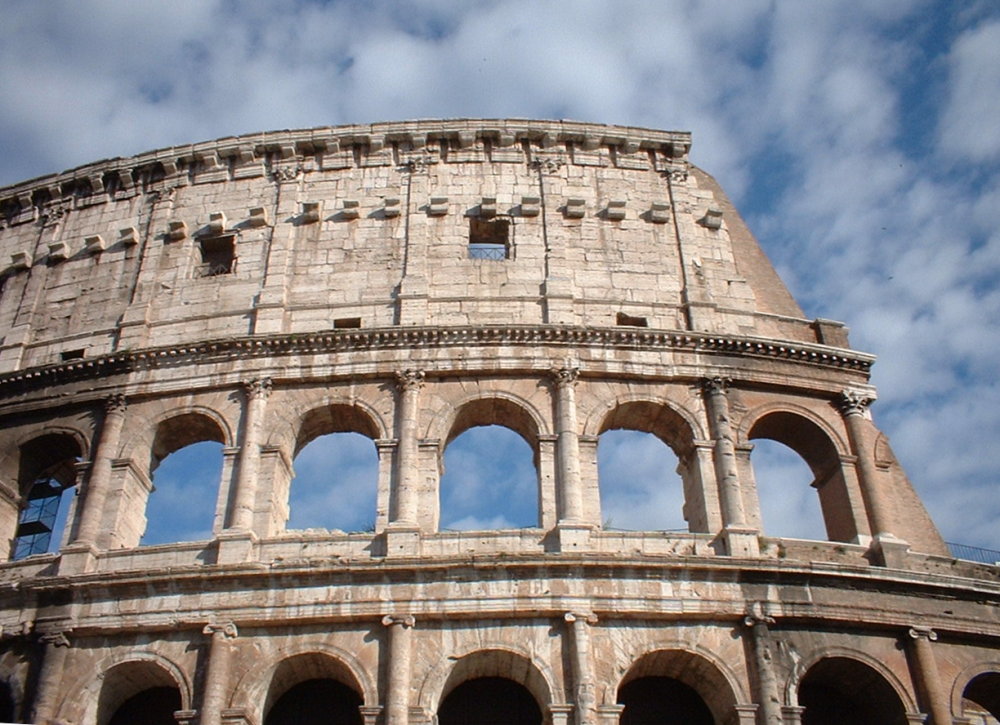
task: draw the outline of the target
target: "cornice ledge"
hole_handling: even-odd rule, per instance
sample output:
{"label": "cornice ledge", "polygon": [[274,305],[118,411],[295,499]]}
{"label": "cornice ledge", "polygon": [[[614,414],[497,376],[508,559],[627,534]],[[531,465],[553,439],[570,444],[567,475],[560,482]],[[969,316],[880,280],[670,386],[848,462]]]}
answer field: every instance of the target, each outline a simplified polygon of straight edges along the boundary
{"label": "cornice ledge", "polygon": [[53,385],[175,365],[188,361],[211,362],[239,358],[310,354],[324,354],[362,350],[444,346],[457,344],[500,345],[521,344],[584,345],[657,350],[667,349],[696,352],[715,352],[762,358],[774,358],[833,368],[868,372],[875,359],[873,355],[821,345],[682,331],[537,325],[479,325],[455,327],[427,326],[377,328],[228,338],[118,352],[97,357],[23,369],[0,375],[0,397]]}

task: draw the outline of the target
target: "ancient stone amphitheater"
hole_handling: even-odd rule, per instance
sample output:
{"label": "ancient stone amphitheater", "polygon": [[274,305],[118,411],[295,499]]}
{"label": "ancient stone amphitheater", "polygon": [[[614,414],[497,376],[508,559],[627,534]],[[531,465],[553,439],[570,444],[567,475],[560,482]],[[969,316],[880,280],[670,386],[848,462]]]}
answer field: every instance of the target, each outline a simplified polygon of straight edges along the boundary
{"label": "ancient stone amphitheater", "polygon": [[[714,179],[688,162],[690,134],[569,122],[464,120],[408,122],[263,133],[112,159],[0,189],[0,260],[0,525],[11,559],[0,566],[0,721],[75,724],[490,723],[898,724],[993,723],[1000,712],[1000,569],[952,558],[870,414],[872,356],[851,349],[842,323],[805,317]],[[471,427],[497,425],[516,431],[533,451],[538,518],[529,528],[449,532],[441,526],[440,485],[444,446]],[[596,446],[601,433],[619,428],[654,434],[677,454],[686,532],[622,531],[603,526]],[[318,435],[350,431],[371,439],[379,457],[372,532],[287,528],[295,455]],[[207,540],[143,546],[155,468],[171,453],[201,440],[223,446],[212,534]],[[773,538],[764,530],[750,452],[758,438],[783,442],[808,463],[825,526],[812,540]]]}

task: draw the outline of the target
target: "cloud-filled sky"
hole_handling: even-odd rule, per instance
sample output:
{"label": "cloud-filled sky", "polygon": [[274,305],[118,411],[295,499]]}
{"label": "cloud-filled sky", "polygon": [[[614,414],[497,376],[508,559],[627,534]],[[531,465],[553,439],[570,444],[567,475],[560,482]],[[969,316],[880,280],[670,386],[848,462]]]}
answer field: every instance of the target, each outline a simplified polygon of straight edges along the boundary
{"label": "cloud-filled sky", "polygon": [[562,118],[693,131],[692,160],[717,178],[733,199],[809,316],[847,321],[853,346],[879,355],[873,376],[881,397],[872,410],[947,539],[999,549],[1000,337],[1000,6],[993,0],[642,0],[340,1],[175,0],[171,3],[7,0],[0,28],[0,185],[106,158],[252,131],[428,117],[520,117]]}

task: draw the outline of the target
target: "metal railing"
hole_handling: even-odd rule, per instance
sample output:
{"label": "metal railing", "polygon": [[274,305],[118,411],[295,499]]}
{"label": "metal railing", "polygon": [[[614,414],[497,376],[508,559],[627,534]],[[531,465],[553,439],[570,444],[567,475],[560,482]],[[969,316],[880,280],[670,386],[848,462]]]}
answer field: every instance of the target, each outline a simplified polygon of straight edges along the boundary
{"label": "metal railing", "polygon": [[951,542],[945,542],[954,558],[990,565],[1000,565],[1000,550],[995,550]]}

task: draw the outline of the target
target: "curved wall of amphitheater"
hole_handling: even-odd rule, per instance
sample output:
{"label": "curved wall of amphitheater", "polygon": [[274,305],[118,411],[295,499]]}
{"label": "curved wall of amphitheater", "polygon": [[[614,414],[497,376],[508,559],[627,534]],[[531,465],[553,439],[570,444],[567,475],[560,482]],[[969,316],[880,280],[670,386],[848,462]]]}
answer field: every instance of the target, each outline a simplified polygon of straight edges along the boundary
{"label": "curved wall of amphitheater", "polygon": [[[285,722],[428,723],[834,723],[987,723],[1000,712],[1000,576],[998,568],[952,559],[871,416],[870,355],[851,350],[842,323],[806,319],[717,183],[688,162],[690,134],[575,123],[497,120],[412,122],[278,132],[226,139],[107,161],[0,189],[0,476],[0,530],[11,560],[0,566],[0,720],[103,725],[131,722],[278,725]],[[507,426],[529,443],[537,476],[537,527],[456,533],[439,527],[443,447],[466,429],[486,425]],[[286,527],[295,455],[319,435],[348,431],[371,438],[379,455],[373,532],[292,531]],[[618,531],[602,527],[596,439],[616,428],[653,433],[677,454],[688,532]],[[221,443],[224,457],[211,540],[142,547],[154,470],[165,455],[203,439]],[[773,538],[763,529],[750,451],[755,439],[774,439],[796,450],[811,468],[826,530],[807,540]],[[67,523],[38,554],[29,545],[46,525],[35,511],[69,490]]]}

